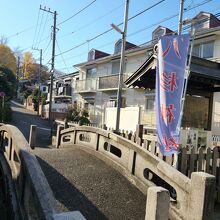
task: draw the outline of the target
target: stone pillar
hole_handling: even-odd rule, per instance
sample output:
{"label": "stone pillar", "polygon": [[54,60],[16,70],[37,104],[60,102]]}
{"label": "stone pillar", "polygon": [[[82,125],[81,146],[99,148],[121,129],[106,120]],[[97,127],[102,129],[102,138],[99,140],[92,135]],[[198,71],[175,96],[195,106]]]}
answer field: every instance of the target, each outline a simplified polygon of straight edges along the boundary
{"label": "stone pillar", "polygon": [[36,140],[37,130],[37,126],[35,125],[31,125],[29,137],[29,145],[33,150],[36,145]]}
{"label": "stone pillar", "polygon": [[146,210],[145,220],[168,220],[169,216],[169,212],[170,198],[169,191],[161,187],[151,186],[153,187],[149,187],[147,195],[147,199]]}
{"label": "stone pillar", "polygon": [[191,188],[189,196],[190,196],[189,205],[189,213],[188,219],[191,220],[212,220],[214,216],[214,203],[215,183],[215,177],[212,175],[202,172],[193,172],[191,176]]}
{"label": "stone pillar", "polygon": [[60,136],[61,131],[65,128],[61,125],[58,125],[57,128],[56,138],[56,142],[55,147],[58,148],[59,148],[61,139],[61,134]]}

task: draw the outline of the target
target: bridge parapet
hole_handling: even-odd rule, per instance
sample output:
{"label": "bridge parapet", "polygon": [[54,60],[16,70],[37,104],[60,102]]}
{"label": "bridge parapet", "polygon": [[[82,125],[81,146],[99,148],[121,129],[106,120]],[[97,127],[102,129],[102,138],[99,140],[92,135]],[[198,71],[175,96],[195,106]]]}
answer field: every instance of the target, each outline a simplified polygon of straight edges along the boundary
{"label": "bridge parapet", "polygon": [[[98,157],[117,170],[141,190],[146,195],[149,187],[157,185],[161,186],[169,190],[170,194],[170,198],[169,213],[170,219],[192,219],[196,220],[203,219],[211,219],[214,211],[214,200],[215,178],[214,176],[204,173],[199,172],[192,175],[192,179],[190,179],[162,160],[138,145],[129,140],[108,131],[97,128],[85,126],[78,126],[62,130],[57,135],[58,147],[79,147]],[[200,202],[197,203],[197,198]]]}
{"label": "bridge parapet", "polygon": [[32,219],[59,220],[64,219],[81,220],[85,219],[79,211],[73,212],[63,213],[59,213],[56,202],[49,185],[35,156],[32,155],[29,151],[29,146],[26,140],[21,132],[15,127],[11,125],[4,125],[0,127],[0,146],[1,152],[8,164],[11,170],[11,175],[14,186],[13,192],[17,195],[15,197],[13,194],[14,201],[11,202],[18,205],[19,212],[19,216],[17,210],[13,210],[16,214],[14,215],[15,219]]}

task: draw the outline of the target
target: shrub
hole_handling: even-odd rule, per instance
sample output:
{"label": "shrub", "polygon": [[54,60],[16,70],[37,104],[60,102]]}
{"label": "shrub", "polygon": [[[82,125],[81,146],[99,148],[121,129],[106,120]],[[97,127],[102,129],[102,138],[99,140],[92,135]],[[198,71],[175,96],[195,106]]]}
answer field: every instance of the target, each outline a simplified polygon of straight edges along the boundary
{"label": "shrub", "polygon": [[9,103],[5,103],[4,106],[3,112],[2,109],[2,104],[1,102],[0,115],[0,121],[7,122],[7,123],[11,121],[12,119],[12,110]]}
{"label": "shrub", "polygon": [[79,125],[85,125],[90,124],[90,120],[88,118],[88,112],[84,109],[77,109],[76,107],[72,107],[72,106],[68,108],[67,115],[66,120],[67,118],[67,122],[70,122],[68,121],[79,123]]}

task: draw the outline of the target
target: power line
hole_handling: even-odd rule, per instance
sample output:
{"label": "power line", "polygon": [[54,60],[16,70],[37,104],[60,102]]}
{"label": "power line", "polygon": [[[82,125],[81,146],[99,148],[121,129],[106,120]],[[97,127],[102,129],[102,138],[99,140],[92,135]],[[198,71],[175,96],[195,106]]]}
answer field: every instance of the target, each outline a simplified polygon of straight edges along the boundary
{"label": "power line", "polygon": [[[158,22],[146,27],[147,28],[143,28],[130,34],[128,34],[128,37],[130,37],[137,34],[150,28],[157,25],[162,23],[163,22],[175,17],[179,15],[177,14],[178,15],[173,15],[162,20],[158,21]],[[149,40],[151,41],[148,41],[139,45],[134,46],[129,49],[133,49],[138,46],[140,46],[138,47],[143,46],[149,44],[153,42],[153,40]],[[87,52],[86,52],[79,54],[75,56],[72,56],[66,59],[67,60],[84,55],[85,54],[87,54]],[[110,42],[105,44],[98,47],[95,48],[98,49],[99,49],[111,44],[115,42],[116,41],[112,41]],[[183,31],[185,32],[190,29],[191,26],[189,25],[184,27],[183,26]],[[204,22],[210,20],[210,18],[204,18],[204,19],[197,22],[197,23],[200,22]],[[220,18],[220,13],[217,13],[213,15],[218,18],[219,16]],[[176,32],[177,32],[177,30],[173,31]],[[193,9],[192,7],[190,10]]]}
{"label": "power line", "polygon": [[[113,30],[113,28],[109,28],[109,29],[101,33],[86,41],[63,52],[58,54],[56,54],[56,56],[60,56],[59,55],[67,53],[71,51],[88,43],[89,42],[90,42],[108,33]],[[167,0],[162,0],[154,4],[140,12],[129,18],[128,21],[132,20],[133,19],[147,11],[151,9],[159,4],[160,4],[164,1],[165,1]],[[119,26],[123,24],[123,22],[122,22],[117,25],[118,26]]]}
{"label": "power line", "polygon": [[80,10],[76,13],[71,16],[58,24],[58,26],[68,21],[74,17],[79,14],[92,5],[92,4],[96,2],[96,0],[93,0],[93,1]]}
{"label": "power line", "polygon": [[101,16],[86,24],[80,27],[74,31],[71,32],[71,33],[64,35],[59,38],[60,39],[73,34],[79,31],[84,29],[89,26],[90,26],[96,22],[107,16],[112,13],[116,10],[123,6],[124,5],[123,3],[118,6],[114,8],[105,14]]}
{"label": "power line", "polygon": [[43,52],[44,55],[45,53],[49,47],[52,41],[51,37],[49,41],[49,42]]}
{"label": "power line", "polygon": [[[37,41],[39,41],[39,39],[42,27],[43,20],[44,16],[44,12],[40,13],[42,14],[40,22],[39,29],[37,34],[35,46],[37,47]],[[34,46],[34,45],[33,44],[33,46]]]}
{"label": "power line", "polygon": [[[68,72],[69,73],[70,73],[69,69],[68,69],[65,61],[63,55],[61,55],[62,60],[64,64],[65,65]],[[56,41],[56,42],[59,52],[62,53],[57,40]]]}
{"label": "power line", "polygon": [[23,30],[11,35],[7,37],[9,39],[19,35],[30,30],[36,26],[32,26],[30,27],[29,27]]}
{"label": "power line", "polygon": [[48,18],[48,15],[50,14],[47,13],[45,21],[43,27],[42,31],[41,36],[39,39],[39,41],[38,45],[39,45],[43,37],[46,26]]}
{"label": "power line", "polygon": [[40,10],[39,8],[37,19],[37,24],[36,24],[34,36],[32,46],[34,46],[34,44],[37,32],[38,23],[39,21]]}

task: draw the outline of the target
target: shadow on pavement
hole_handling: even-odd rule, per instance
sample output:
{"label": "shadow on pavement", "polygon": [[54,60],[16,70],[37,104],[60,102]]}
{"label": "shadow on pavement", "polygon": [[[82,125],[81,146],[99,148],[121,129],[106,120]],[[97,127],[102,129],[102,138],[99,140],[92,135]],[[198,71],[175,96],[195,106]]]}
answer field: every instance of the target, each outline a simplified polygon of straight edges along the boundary
{"label": "shadow on pavement", "polygon": [[36,156],[40,164],[42,169],[44,172],[48,182],[53,192],[55,197],[60,203],[58,206],[61,211],[75,211],[77,210],[81,212],[83,216],[87,219],[94,220],[100,219],[101,220],[107,220],[106,216],[83,194],[62,175],[45,161],[40,158],[41,157]]}

